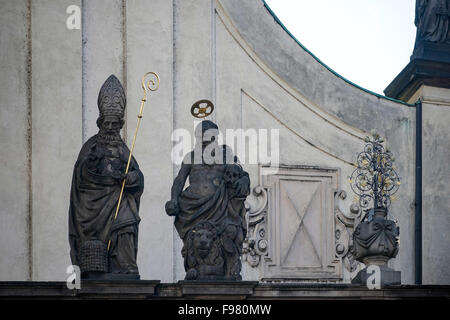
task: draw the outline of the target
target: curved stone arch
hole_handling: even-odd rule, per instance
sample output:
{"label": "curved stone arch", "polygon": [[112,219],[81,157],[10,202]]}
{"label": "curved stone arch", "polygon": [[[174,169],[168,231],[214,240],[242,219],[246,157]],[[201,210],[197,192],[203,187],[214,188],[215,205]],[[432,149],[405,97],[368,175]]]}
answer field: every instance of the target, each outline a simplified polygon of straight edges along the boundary
{"label": "curved stone arch", "polygon": [[[281,143],[287,160],[280,163],[288,165],[298,165],[339,166],[344,181],[340,186],[343,190],[350,192],[345,179],[352,167],[356,151],[363,145],[362,138],[373,129],[386,138],[388,147],[396,154],[399,173],[402,177],[402,190],[395,210],[402,230],[410,230],[411,204],[414,200],[414,147],[415,109],[412,105],[371,92],[345,79],[323,63],[297,41],[282,25],[264,1],[212,0],[213,7],[212,56],[215,101],[217,108],[215,119],[224,127],[258,128],[259,124],[284,130]],[[395,263],[405,268],[412,260],[410,243],[405,243],[399,257]],[[253,182],[259,178],[256,170],[248,168]],[[348,206],[351,201],[350,196],[343,205]],[[405,231],[405,236],[409,237],[410,231]],[[410,271],[405,277],[412,276]]]}
{"label": "curved stone arch", "polygon": [[[303,93],[295,83],[286,81],[286,76],[276,71],[276,66],[270,65],[247,39],[243,38],[242,33],[229,13],[221,4],[230,0],[215,0],[215,8],[214,49],[216,50],[217,64],[214,60],[215,67],[217,88],[227,91],[229,96],[236,96],[238,90],[250,97],[278,122],[306,142],[311,147],[351,165],[363,139],[371,129],[376,129],[379,133],[387,138],[388,132],[397,126],[393,118],[405,119],[411,116],[412,110],[400,102],[395,102],[385,98],[385,102],[396,105],[389,112],[393,117],[386,117],[386,110],[379,111],[377,115],[370,114],[365,117],[359,117],[355,123],[349,123],[348,119],[342,116],[340,108],[336,115],[329,110],[327,104],[321,105],[316,103]],[[245,108],[242,98],[240,102],[236,99],[225,97],[219,92],[217,96],[219,108],[217,112],[219,119],[229,118],[225,123],[230,127],[240,122],[241,127],[245,128],[243,112]],[[316,83],[315,91],[320,92],[326,90],[326,84],[337,79],[346,86],[364,93],[365,99],[374,97],[374,95],[359,90],[327,71],[328,78],[323,78],[321,83]],[[241,116],[220,115],[222,106],[232,106],[241,103]],[[358,103],[356,96],[345,97],[350,101],[348,105],[344,105],[344,110],[350,109],[352,116],[356,113],[351,103]],[[317,77],[313,74],[301,79],[300,83],[315,83]],[[329,95],[329,103],[341,102],[337,96]],[[365,108],[372,112],[373,106],[381,108],[377,105],[366,103]],[[280,55],[281,65],[284,60],[290,58],[285,55]],[[296,43],[295,49],[304,53]],[[314,60],[315,65],[324,68],[321,64]],[[379,128],[369,125],[379,124]],[[307,54],[308,58],[313,59],[311,55]],[[376,97],[378,101],[384,98]],[[238,109],[233,110],[239,114]],[[245,74],[240,70],[245,69]],[[273,41],[270,37],[267,41]],[[265,86],[265,90],[259,89]],[[225,113],[230,113],[230,109]]]}
{"label": "curved stone arch", "polygon": [[[269,116],[311,147],[331,157],[342,161],[346,164],[352,166],[353,157],[357,150],[358,142],[363,140],[367,133],[360,129],[347,124],[337,117],[324,111],[305,97],[295,88],[278,75],[262,60],[258,56],[241,36],[230,18],[218,2],[216,10],[220,23],[225,29],[226,35],[232,38],[239,49],[243,51],[251,63],[256,66],[262,76],[258,78],[256,87],[264,85],[269,89],[274,86],[282,90],[267,91],[256,93],[255,84],[249,82],[246,78],[253,78],[252,73],[249,69],[246,74],[235,77],[236,86],[241,92],[241,108],[245,108],[242,97],[248,97],[258,105],[261,110],[266,112]],[[223,70],[219,68],[218,84],[223,83],[222,78],[229,78],[228,74],[232,75],[237,73],[235,67],[227,67]],[[322,135],[314,135],[314,128],[320,127],[324,129]],[[338,146],[338,140],[347,145],[347,150]],[[231,54],[232,46],[228,44],[226,55]],[[223,50],[218,49],[218,56],[224,55]],[[242,127],[245,127],[243,115],[241,114]],[[218,26],[216,32],[221,32]],[[228,103],[218,103],[224,105]]]}
{"label": "curved stone arch", "polygon": [[233,38],[246,53],[263,71],[266,75],[286,91],[290,95],[300,102],[308,109],[326,122],[347,133],[357,138],[363,139],[364,131],[357,128],[351,127],[342,122],[342,120],[322,110],[321,107],[314,104],[296,90],[297,89],[287,82],[277,74],[263,61],[258,57],[257,53],[253,51],[250,45],[240,36],[239,32],[230,20],[223,8],[224,7],[218,6],[216,10],[224,25],[227,30]]}
{"label": "curved stone arch", "polygon": [[[259,58],[276,74],[315,105],[320,107],[323,111],[360,130],[367,131],[374,129],[381,133],[385,132],[387,127],[391,126],[391,119],[408,117],[412,114],[409,104],[371,92],[345,79],[323,63],[296,40],[282,24],[264,1],[216,0],[217,8],[222,7],[241,36]],[[385,117],[386,113],[392,114],[390,118]],[[306,78],[310,81],[302,81]]]}

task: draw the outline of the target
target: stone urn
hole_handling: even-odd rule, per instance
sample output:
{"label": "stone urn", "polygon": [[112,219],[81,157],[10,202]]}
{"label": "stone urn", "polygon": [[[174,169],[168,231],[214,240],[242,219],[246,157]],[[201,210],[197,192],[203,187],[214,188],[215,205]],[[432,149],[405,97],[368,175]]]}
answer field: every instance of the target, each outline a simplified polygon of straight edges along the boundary
{"label": "stone urn", "polygon": [[351,283],[356,283],[367,284],[367,279],[372,273],[367,273],[367,267],[374,264],[380,268],[380,285],[393,285],[401,283],[401,273],[392,269],[387,266],[389,260],[396,257],[399,249],[398,241],[399,229],[395,222],[386,218],[388,211],[384,208],[376,208],[372,217],[359,223],[353,234],[353,242],[352,253],[357,261],[364,263],[366,267],[358,273]]}

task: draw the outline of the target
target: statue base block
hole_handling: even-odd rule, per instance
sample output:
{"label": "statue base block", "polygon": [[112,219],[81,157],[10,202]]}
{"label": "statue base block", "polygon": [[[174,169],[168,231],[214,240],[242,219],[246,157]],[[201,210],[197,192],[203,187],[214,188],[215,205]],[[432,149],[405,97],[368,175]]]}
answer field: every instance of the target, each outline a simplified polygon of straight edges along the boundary
{"label": "statue base block", "polygon": [[140,275],[138,274],[123,274],[115,273],[95,272],[85,272],[84,274],[83,272],[81,278],[84,280],[116,280],[121,281],[136,280],[140,280]]}
{"label": "statue base block", "polygon": [[450,44],[444,43],[437,43],[426,41],[422,41],[417,44],[411,57],[411,60],[420,59],[438,62],[445,63],[450,63]]}
{"label": "statue base block", "polygon": [[[401,271],[396,271],[384,265],[380,265],[382,266],[378,266],[380,270],[380,283],[381,287],[391,285],[401,285]],[[367,285],[369,277],[373,277],[375,276],[373,271],[368,273],[367,271],[367,267],[357,273],[356,277],[352,279],[351,283],[356,284]],[[369,283],[374,283],[372,279],[369,279]]]}
{"label": "statue base block", "polygon": [[411,103],[415,103],[415,101],[409,101],[421,86],[425,85],[442,88],[450,88],[450,44],[440,43],[434,43],[423,41],[417,45],[409,63],[397,76],[384,91],[385,95],[389,97],[402,100]]}
{"label": "statue base block", "polygon": [[[118,300],[146,300],[145,307],[150,300],[156,301],[159,307],[163,300],[235,300],[263,300],[269,303],[279,300],[293,299],[297,300],[326,299],[346,300],[351,299],[391,300],[396,299],[450,299],[450,285],[408,285],[386,286],[378,290],[369,290],[366,285],[335,283],[295,283],[291,282],[275,283],[245,281],[235,282],[216,282],[180,281],[176,283],[162,283],[156,280],[124,281],[81,281],[81,288],[72,290],[68,289],[66,281],[0,281],[0,300],[38,299],[69,300],[103,299]],[[186,303],[177,302],[182,306]],[[118,310],[113,308],[108,310]]]}

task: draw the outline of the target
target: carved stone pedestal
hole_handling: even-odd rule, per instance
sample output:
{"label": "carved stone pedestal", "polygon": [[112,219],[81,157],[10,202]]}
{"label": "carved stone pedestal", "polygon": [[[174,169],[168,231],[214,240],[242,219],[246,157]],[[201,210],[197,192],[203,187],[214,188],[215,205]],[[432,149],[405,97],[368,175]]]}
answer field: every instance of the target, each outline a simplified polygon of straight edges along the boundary
{"label": "carved stone pedestal", "polygon": [[82,274],[82,279],[85,280],[105,280],[114,281],[121,280],[125,281],[132,280],[140,280],[140,275],[138,274],[124,274],[114,273],[94,272],[87,272]]}
{"label": "carved stone pedestal", "polygon": [[[378,290],[369,290],[365,285],[345,284],[312,284],[288,283],[267,283],[248,281],[228,282],[181,281],[174,283],[162,283],[152,280],[142,280],[140,281],[82,281],[80,290],[68,290],[66,282],[51,281],[39,282],[26,281],[4,282],[0,281],[0,300],[38,299],[67,300],[105,299],[116,300],[147,300],[143,305],[147,307],[150,299],[158,303],[157,308],[165,300],[171,300],[173,304],[177,300],[196,300],[264,300],[272,305],[276,300],[300,300],[323,299],[330,300],[367,299],[388,300],[405,298],[412,299],[450,299],[450,286],[434,285],[419,286],[415,285],[385,286]],[[182,306],[186,303],[178,301]]]}
{"label": "carved stone pedestal", "polygon": [[[383,287],[389,285],[401,285],[401,271],[396,271],[384,265],[379,266],[380,270],[380,286]],[[374,271],[368,272],[369,265],[359,272],[352,281],[352,284],[358,284],[367,285],[368,281],[368,277],[374,274]]]}
{"label": "carved stone pedestal", "polygon": [[386,209],[382,208],[376,208],[373,217],[366,221],[362,221],[357,227],[353,235],[353,254],[356,259],[366,265],[366,268],[360,271],[354,279],[353,278],[351,283],[367,285],[369,276],[374,278],[368,281],[375,284],[386,285],[397,285],[401,284],[401,273],[392,269],[387,266],[388,261],[396,256],[398,252],[398,242],[399,230],[394,221],[386,219]]}

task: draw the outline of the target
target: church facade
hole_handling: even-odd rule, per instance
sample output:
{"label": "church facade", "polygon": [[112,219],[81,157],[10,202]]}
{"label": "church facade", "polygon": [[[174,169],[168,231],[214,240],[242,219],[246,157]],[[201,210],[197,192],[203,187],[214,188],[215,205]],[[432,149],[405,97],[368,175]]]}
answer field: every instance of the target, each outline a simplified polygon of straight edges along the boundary
{"label": "church facade", "polygon": [[[246,201],[246,237],[243,244],[242,279],[247,281],[329,283],[349,283],[364,266],[352,255],[353,233],[364,217],[364,211],[352,190],[349,180],[367,136],[375,130],[395,156],[395,165],[401,184],[387,215],[400,229],[398,254],[388,262],[390,268],[401,272],[401,284],[450,285],[449,265],[450,261],[450,110],[449,61],[435,59],[427,65],[427,52],[439,49],[426,47],[423,55],[415,51],[418,62],[396,78],[383,96],[368,91],[339,76],[292,37],[264,2],[229,0],[85,1],[77,0],[51,1],[3,1],[0,15],[1,45],[0,114],[1,127],[0,144],[2,169],[0,173],[0,280],[65,281],[70,261],[68,213],[73,168],[81,146],[97,132],[97,95],[104,81],[113,73],[124,86],[127,102],[122,138],[131,146],[142,96],[141,77],[148,71],[155,71],[161,80],[158,90],[149,94],[133,154],[146,181],[140,201],[139,243],[137,261],[141,279],[172,283],[185,278],[182,251],[183,244],[164,206],[171,197],[171,188],[181,164],[176,158],[181,153],[179,132],[188,133],[189,145],[193,145],[194,127],[199,121],[191,115],[191,105],[205,98],[214,104],[214,111],[205,118],[217,123],[224,140],[231,131],[228,143],[243,151],[240,156],[242,167],[250,175],[250,193]],[[410,74],[419,75],[424,69],[429,78],[416,77],[413,83],[406,80]]]}

